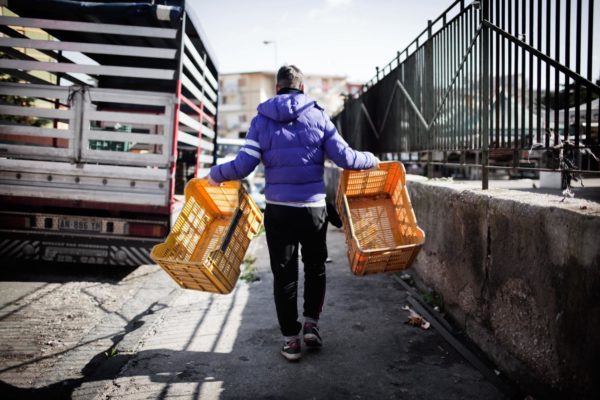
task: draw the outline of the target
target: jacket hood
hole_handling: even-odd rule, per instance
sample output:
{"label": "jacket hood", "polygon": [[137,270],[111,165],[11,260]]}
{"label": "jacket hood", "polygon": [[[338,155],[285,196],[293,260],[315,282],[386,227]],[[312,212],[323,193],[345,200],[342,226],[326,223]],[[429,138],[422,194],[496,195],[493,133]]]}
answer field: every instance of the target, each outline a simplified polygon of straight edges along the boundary
{"label": "jacket hood", "polygon": [[270,119],[281,122],[289,122],[295,120],[301,115],[305,113],[315,106],[315,101],[302,93],[289,93],[277,95],[259,105],[257,109],[258,113]]}

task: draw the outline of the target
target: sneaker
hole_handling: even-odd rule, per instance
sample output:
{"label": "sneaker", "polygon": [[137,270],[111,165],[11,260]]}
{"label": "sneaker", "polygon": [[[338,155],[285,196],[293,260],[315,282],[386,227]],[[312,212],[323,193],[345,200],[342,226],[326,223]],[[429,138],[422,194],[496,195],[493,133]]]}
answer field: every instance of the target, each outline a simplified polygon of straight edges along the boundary
{"label": "sneaker", "polygon": [[320,348],[322,345],[322,339],[319,332],[317,325],[315,323],[305,322],[303,329],[303,335],[304,341],[307,346],[311,348]]}
{"label": "sneaker", "polygon": [[287,342],[281,349],[281,354],[288,360],[293,361],[301,359],[301,345],[299,339],[292,339]]}

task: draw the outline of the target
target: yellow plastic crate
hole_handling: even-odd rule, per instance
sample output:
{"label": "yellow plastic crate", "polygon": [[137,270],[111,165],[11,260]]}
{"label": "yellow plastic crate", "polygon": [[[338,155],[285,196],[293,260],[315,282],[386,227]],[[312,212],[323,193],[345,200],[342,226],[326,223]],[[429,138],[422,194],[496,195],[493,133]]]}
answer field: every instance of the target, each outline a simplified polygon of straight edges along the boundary
{"label": "yellow plastic crate", "polygon": [[263,220],[263,215],[250,196],[238,182],[226,182],[219,186],[209,186],[206,179],[193,179],[186,185],[185,192],[186,203],[165,242],[153,247],[151,256],[180,286],[184,288],[224,294],[231,292],[240,275],[240,267],[251,240],[260,230]]}
{"label": "yellow plastic crate", "polygon": [[381,162],[378,170],[354,171],[344,170],[340,178],[336,200],[338,211],[342,220],[348,248],[347,252],[351,270],[356,276],[374,273],[403,270],[409,267],[417,255],[425,241],[425,233],[418,227],[405,184],[406,180],[404,166],[399,162]]}

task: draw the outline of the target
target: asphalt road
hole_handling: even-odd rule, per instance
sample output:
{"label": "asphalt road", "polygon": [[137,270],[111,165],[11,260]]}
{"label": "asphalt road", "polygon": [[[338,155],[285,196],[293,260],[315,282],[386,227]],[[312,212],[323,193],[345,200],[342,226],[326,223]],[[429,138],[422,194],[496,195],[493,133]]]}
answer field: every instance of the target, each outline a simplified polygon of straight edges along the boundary
{"label": "asphalt road", "polygon": [[271,292],[272,282],[264,235],[254,240],[249,256],[254,257],[254,273],[258,281],[251,283],[240,281],[232,293],[225,296],[180,289],[159,267],[152,265],[130,269],[42,266],[16,264],[4,265],[0,273],[0,398],[5,399],[163,399],[167,398],[242,399],[503,399],[507,396],[460,355],[433,329],[425,330],[406,324],[408,313],[401,308],[406,304],[407,293],[400,283],[386,274],[357,278],[348,271],[343,234],[339,229],[329,231],[330,256],[334,261],[328,265],[328,291],[321,326],[325,344],[321,352],[305,352],[301,362],[291,364],[278,353],[282,340],[277,326]]}

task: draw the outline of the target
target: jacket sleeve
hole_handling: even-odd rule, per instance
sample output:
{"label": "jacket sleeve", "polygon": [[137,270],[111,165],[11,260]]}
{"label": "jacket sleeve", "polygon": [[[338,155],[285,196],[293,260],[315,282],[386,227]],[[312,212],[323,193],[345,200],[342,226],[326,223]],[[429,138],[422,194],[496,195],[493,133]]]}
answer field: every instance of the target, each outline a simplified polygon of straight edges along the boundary
{"label": "jacket sleeve", "polygon": [[261,150],[258,137],[259,133],[257,117],[252,120],[250,128],[246,136],[246,140],[244,145],[233,160],[226,163],[213,166],[210,170],[210,177],[216,182],[239,180],[247,176],[254,170],[261,160]]}
{"label": "jacket sleeve", "polygon": [[363,152],[352,149],[337,131],[334,125],[329,118],[325,114],[326,124],[324,134],[324,147],[326,155],[339,167],[352,170],[369,169],[375,166],[378,162],[375,156],[369,152]]}

